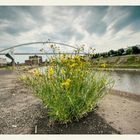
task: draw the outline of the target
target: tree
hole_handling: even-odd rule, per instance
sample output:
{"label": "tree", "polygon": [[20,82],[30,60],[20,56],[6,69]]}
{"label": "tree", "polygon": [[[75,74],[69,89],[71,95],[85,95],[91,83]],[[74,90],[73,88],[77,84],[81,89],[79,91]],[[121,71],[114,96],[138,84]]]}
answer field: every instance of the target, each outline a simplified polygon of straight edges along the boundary
{"label": "tree", "polygon": [[114,50],[110,50],[108,53],[109,56],[114,55],[115,50],[114,52]]}
{"label": "tree", "polygon": [[97,53],[93,55],[92,58],[92,59],[97,58],[99,57],[99,53]]}
{"label": "tree", "polygon": [[130,48],[126,50],[126,54],[129,55],[127,54],[132,54],[133,52],[132,48]]}
{"label": "tree", "polygon": [[124,49],[122,48],[117,50],[119,51],[117,53],[118,55],[122,55],[124,51]]}
{"label": "tree", "polygon": [[106,52],[102,52],[104,53],[100,53],[100,56],[104,57],[108,57],[108,53]]}
{"label": "tree", "polygon": [[139,54],[140,53],[140,49],[136,46],[133,46],[132,49],[133,54]]}
{"label": "tree", "polygon": [[118,51],[114,51],[114,56],[117,56],[118,54],[117,55]]}

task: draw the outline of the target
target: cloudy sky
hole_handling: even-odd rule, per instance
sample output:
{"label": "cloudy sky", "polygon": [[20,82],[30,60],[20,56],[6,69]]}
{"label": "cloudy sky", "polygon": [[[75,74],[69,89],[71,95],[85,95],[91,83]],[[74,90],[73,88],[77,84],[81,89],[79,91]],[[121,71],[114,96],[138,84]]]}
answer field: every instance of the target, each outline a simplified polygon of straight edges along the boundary
{"label": "cloudy sky", "polygon": [[[116,49],[133,45],[140,44],[140,6],[131,6],[127,7],[123,6],[119,7],[111,6],[112,7],[102,6],[103,7],[97,6],[67,6],[69,7],[63,6],[45,6],[47,7],[41,6],[32,6],[34,7],[28,6],[24,7],[18,6],[19,7],[10,6],[8,7],[0,6],[0,50],[4,48],[23,43],[38,41],[46,41],[49,39],[53,41],[61,42],[73,45],[80,45],[85,44],[86,48],[89,46],[95,48],[97,52],[103,52],[108,51],[112,49],[116,50]],[[33,46],[28,46],[15,49],[15,52],[39,52],[40,48],[45,47],[42,45],[31,45]],[[25,62],[23,61],[29,57],[27,56],[16,56],[16,61]],[[67,50],[67,47],[63,48],[63,49]]]}

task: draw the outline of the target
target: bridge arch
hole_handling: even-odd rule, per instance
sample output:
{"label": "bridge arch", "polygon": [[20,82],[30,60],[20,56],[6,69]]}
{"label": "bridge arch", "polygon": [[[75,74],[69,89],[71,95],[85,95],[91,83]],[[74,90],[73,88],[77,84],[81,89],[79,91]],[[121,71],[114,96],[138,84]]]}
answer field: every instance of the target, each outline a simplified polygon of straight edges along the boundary
{"label": "bridge arch", "polygon": [[[44,41],[46,42],[41,41],[39,42],[33,42],[25,43],[17,45],[10,47],[0,50],[0,55],[4,55],[4,53],[2,53],[2,52],[16,48],[23,46],[31,45],[36,44],[44,44],[42,45],[47,44],[55,44],[69,47],[75,49],[79,49],[76,47],[65,43],[50,41]],[[47,53],[50,54],[55,54],[53,53]],[[83,53],[84,54],[85,54],[84,50]],[[18,55],[20,55],[19,53]],[[35,53],[34,52],[34,54],[35,54]]]}
{"label": "bridge arch", "polygon": [[[47,44],[54,44],[58,45],[65,46],[75,49],[77,49],[79,48],[65,43],[50,41],[46,41],[42,42],[44,41],[40,41],[38,42],[33,42],[25,43],[17,45],[10,47],[0,50],[0,55],[4,55],[12,60],[11,61],[11,62],[14,68],[15,62],[14,55],[46,55],[49,56],[47,55],[61,54],[59,53],[53,53],[55,52],[51,53],[46,53],[48,52],[40,53],[17,53],[13,52],[13,57],[11,54],[7,53],[2,53],[8,50],[12,50],[12,49],[20,47],[25,46],[36,44],[44,44],[42,45]],[[84,54],[82,55],[89,54],[84,52],[84,51],[77,53],[80,54]],[[76,53],[60,53],[62,54],[74,54]]]}

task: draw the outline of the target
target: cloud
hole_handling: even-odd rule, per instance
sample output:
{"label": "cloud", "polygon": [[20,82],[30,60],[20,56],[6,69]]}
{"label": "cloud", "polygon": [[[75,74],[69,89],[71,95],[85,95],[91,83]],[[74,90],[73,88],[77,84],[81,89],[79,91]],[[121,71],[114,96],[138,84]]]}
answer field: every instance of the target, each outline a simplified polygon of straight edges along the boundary
{"label": "cloud", "polygon": [[[86,44],[87,47],[84,49],[88,50],[88,46],[96,48],[96,52],[100,52],[107,51],[111,49],[116,49],[127,46],[132,45],[139,44],[140,26],[140,6],[110,6],[112,7],[106,6],[0,6],[0,49],[23,43],[37,41],[46,41],[49,39],[52,41],[64,42],[72,45],[79,44],[77,45]],[[38,50],[43,46],[32,45],[28,47],[23,46],[22,48],[17,49],[18,52],[23,51],[34,51]],[[71,51],[63,46],[63,50]],[[24,62],[24,59],[20,59],[20,61]]]}

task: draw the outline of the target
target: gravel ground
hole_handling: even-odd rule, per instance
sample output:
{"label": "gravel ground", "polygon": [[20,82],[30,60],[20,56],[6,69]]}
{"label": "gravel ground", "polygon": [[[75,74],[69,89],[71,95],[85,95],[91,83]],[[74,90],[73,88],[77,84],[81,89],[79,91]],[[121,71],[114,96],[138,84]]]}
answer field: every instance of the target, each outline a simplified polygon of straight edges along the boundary
{"label": "gravel ground", "polygon": [[50,125],[47,114],[47,109],[44,108],[41,100],[34,96],[30,90],[17,80],[17,74],[9,70],[0,70],[0,134],[58,134],[113,134],[126,133],[131,134],[140,133],[139,129],[140,119],[139,121],[140,116],[140,112],[139,108],[140,102],[128,99],[124,97],[113,95],[108,95],[99,103],[98,108],[80,120],[79,121],[75,121],[66,125],[56,123]]}
{"label": "gravel ground", "polygon": [[14,72],[7,70],[3,70],[5,71],[0,70],[0,133],[3,134],[26,134],[33,130],[31,128],[35,123],[35,119],[39,116],[40,116],[41,101],[39,99],[32,95],[31,91],[23,86],[21,83],[17,82],[16,77],[17,79],[16,73],[12,73]]}
{"label": "gravel ground", "polygon": [[[123,134],[140,134],[140,96],[136,96],[129,93],[131,95],[127,96],[124,96],[123,92],[123,97],[119,95],[119,96],[113,93],[114,94],[109,94],[106,96],[105,96],[103,100],[102,99],[99,105],[98,114],[104,118],[107,122],[109,124],[114,128],[119,131]],[[136,97],[138,98],[135,98]]]}

